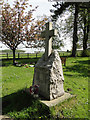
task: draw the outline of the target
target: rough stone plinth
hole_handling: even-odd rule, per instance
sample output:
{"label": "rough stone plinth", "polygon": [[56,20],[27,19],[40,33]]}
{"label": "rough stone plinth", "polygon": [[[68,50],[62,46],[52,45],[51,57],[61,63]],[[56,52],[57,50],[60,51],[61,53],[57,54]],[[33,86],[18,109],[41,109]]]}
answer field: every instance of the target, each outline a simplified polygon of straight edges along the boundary
{"label": "rough stone plinth", "polygon": [[44,59],[45,56],[43,55],[40,60],[39,60],[35,66],[34,75],[34,82],[33,80],[34,85],[39,85],[39,94],[46,98],[46,99],[51,100],[55,99],[63,95],[64,95],[63,83],[64,81],[62,66],[61,60],[57,51],[53,51],[46,62]]}

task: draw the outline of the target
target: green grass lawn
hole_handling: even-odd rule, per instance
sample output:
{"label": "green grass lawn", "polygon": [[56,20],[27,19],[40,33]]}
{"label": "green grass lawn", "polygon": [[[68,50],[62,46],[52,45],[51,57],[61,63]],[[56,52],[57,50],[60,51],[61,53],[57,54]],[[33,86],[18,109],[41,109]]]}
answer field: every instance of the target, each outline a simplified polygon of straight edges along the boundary
{"label": "green grass lawn", "polygon": [[[58,115],[63,118],[63,117],[67,118],[71,117],[69,118],[88,118],[88,85],[89,73],[88,68],[89,62],[90,62],[88,58],[68,58],[66,67],[63,67],[65,81],[64,82],[64,89],[65,91],[70,93],[71,94],[76,95],[76,98],[67,101],[62,104],[56,106],[51,108],[53,116],[54,115]],[[69,90],[71,91],[68,91]]]}
{"label": "green grass lawn", "polygon": [[[2,94],[3,108],[2,110],[3,114],[6,114],[13,118],[18,119],[20,118],[21,120],[25,118],[27,119],[32,118],[38,118],[42,117],[47,118],[51,117],[56,118],[54,117],[65,118],[88,118],[88,85],[89,73],[89,69],[88,65],[90,61],[89,61],[88,57],[78,57],[74,58],[69,57],[67,60],[66,66],[63,66],[63,71],[65,80],[64,81],[64,90],[69,93],[77,96],[53,107],[49,108],[43,104],[42,105],[39,101],[39,99],[36,99],[29,95],[23,92],[23,89],[27,87],[28,89],[32,84],[33,76],[34,72],[34,68],[28,67],[27,69],[25,66],[19,67],[12,66],[12,60],[7,61],[3,61],[2,74]],[[29,63],[33,61],[35,62],[38,60],[36,59],[25,59],[21,60],[16,60],[20,63],[26,63],[31,64]]]}

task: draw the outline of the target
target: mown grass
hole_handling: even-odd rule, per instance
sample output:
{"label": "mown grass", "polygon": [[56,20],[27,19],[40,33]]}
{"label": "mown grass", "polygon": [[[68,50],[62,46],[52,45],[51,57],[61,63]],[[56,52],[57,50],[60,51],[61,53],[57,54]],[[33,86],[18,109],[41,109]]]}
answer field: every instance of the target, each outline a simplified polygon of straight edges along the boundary
{"label": "mown grass", "polygon": [[70,93],[71,94],[76,95],[76,98],[73,99],[65,102],[65,103],[57,105],[57,106],[51,108],[52,114],[52,115],[56,116],[57,115],[62,118],[64,117],[67,118],[88,118],[88,84],[89,74],[89,70],[88,66],[90,61],[89,60],[88,58],[68,58],[67,62],[67,66],[65,67],[63,67],[65,81],[64,82],[64,89],[65,91]]}
{"label": "mown grass", "polygon": [[[4,66],[2,68],[2,91],[3,109],[3,114],[6,114],[12,117],[17,119],[21,119],[38,118],[42,117],[47,118],[51,117],[51,119],[54,118],[81,118],[88,119],[88,88],[89,70],[89,61],[88,57],[78,57],[74,58],[69,57],[67,60],[66,66],[63,66],[63,71],[65,80],[64,81],[64,89],[65,91],[70,93],[71,94],[76,95],[76,97],[72,99],[70,99],[62,103],[50,108],[50,109],[46,106],[45,105],[40,103],[38,99],[36,99],[29,95],[23,92],[23,89],[27,87],[27,88],[31,86],[32,84],[33,76],[34,72],[34,68],[28,67],[27,69],[25,66],[19,67],[12,66],[12,61],[3,61]],[[22,60],[18,60],[19,63],[26,63],[30,64],[30,60],[33,61],[33,60],[37,61],[37,59],[32,59],[34,60],[28,59],[24,59]]]}
{"label": "mown grass", "polygon": [[[22,59],[18,59],[15,61],[19,64],[29,64],[29,65],[31,64],[35,65],[40,58],[39,56],[36,60],[36,58],[31,58],[27,59],[27,58]],[[9,60],[2,60],[1,62],[3,67],[6,66],[4,67],[8,66],[12,66],[13,64],[13,60],[11,59]]]}
{"label": "mown grass", "polygon": [[22,67],[24,68],[20,67],[8,66],[7,67],[3,67],[2,72],[3,73],[2,80],[3,78],[2,85],[2,90],[3,90],[2,94],[3,96],[8,95],[12,93],[17,92],[17,90],[20,90],[25,87],[29,87],[32,83],[33,77],[33,72],[34,68],[30,68],[26,69],[26,67]]}

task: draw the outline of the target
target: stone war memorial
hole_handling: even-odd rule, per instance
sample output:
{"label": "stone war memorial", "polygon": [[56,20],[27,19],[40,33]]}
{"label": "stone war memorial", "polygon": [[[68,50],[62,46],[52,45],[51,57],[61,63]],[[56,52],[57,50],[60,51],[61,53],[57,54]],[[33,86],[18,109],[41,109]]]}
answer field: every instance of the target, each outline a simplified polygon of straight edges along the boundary
{"label": "stone war memorial", "polygon": [[45,52],[41,58],[40,58],[35,66],[34,74],[33,83],[35,85],[39,85],[39,95],[43,96],[45,99],[50,101],[58,98],[59,97],[63,96],[65,94],[63,86],[64,80],[64,78],[63,73],[61,60],[57,51],[53,50],[52,49],[52,37],[56,35],[57,35],[57,31],[56,29],[52,29],[52,22],[48,22],[46,25],[46,30],[41,33],[41,37],[45,38]]}

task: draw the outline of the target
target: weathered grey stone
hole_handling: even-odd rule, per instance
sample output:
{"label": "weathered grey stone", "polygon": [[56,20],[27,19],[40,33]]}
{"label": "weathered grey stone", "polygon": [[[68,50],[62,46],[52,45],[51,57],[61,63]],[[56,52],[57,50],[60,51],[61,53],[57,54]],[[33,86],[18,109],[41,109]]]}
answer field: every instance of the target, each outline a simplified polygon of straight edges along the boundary
{"label": "weathered grey stone", "polygon": [[48,106],[49,107],[57,105],[71,98],[76,97],[75,95],[71,95],[70,93],[66,93],[65,91],[64,95],[59,97],[55,99],[50,101],[44,100],[40,100],[40,102],[41,102]]}
{"label": "weathered grey stone", "polygon": [[43,59],[47,60],[52,51],[52,37],[57,35],[57,30],[56,29],[52,29],[52,22],[48,22],[46,25],[46,30],[41,33],[41,37],[45,38],[45,58]]}
{"label": "weathered grey stone", "polygon": [[39,85],[39,94],[46,98],[46,99],[51,100],[52,100],[63,95],[64,93],[63,84],[64,80],[62,66],[61,60],[57,51],[53,51],[50,56],[49,56],[47,61],[45,60],[44,59],[45,55],[44,57],[45,53],[37,63],[35,66],[34,77],[34,85]]}

